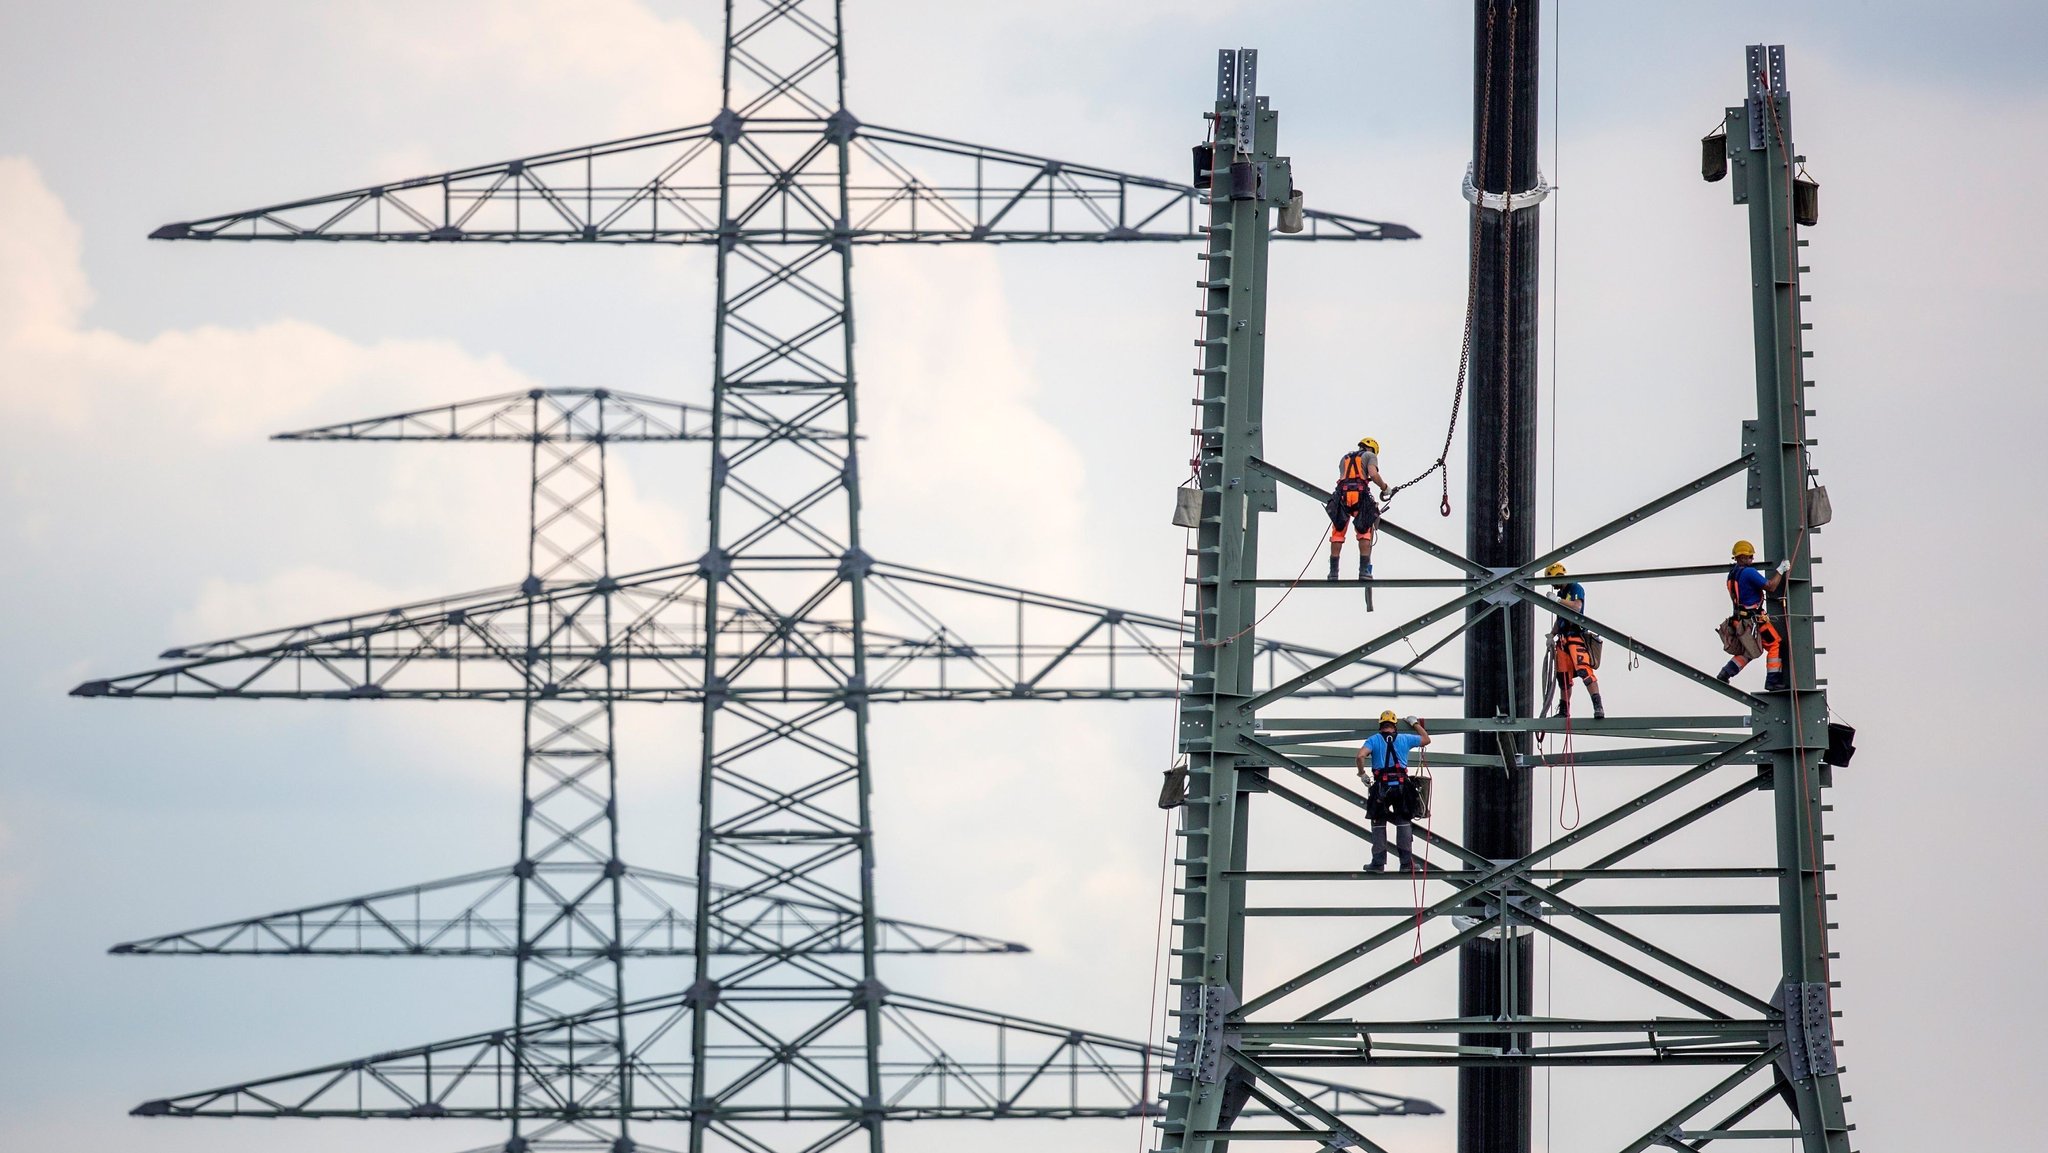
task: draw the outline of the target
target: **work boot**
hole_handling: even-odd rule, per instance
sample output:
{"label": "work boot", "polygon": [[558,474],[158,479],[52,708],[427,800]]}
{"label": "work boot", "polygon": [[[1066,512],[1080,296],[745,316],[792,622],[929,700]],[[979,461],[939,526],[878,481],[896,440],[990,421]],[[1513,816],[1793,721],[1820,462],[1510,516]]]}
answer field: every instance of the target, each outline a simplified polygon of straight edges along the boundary
{"label": "work boot", "polygon": [[1370,579],[1373,574],[1372,564],[1368,560],[1361,558],[1359,562],[1359,579]]}
{"label": "work boot", "polygon": [[1764,691],[1773,692],[1785,691],[1788,687],[1785,676],[1782,672],[1768,672],[1764,684]]}
{"label": "work boot", "polygon": [[1717,679],[1724,683],[1732,683],[1732,677],[1740,671],[1734,661],[1730,659],[1717,674]]}
{"label": "work boot", "polygon": [[1338,558],[1332,557],[1329,563],[1329,567],[1326,580],[1334,581],[1339,579],[1339,570],[1340,562]]}
{"label": "work boot", "polygon": [[1591,701],[1594,708],[1593,719],[1605,719],[1606,715],[1604,711],[1604,707],[1600,693],[1589,693]]}

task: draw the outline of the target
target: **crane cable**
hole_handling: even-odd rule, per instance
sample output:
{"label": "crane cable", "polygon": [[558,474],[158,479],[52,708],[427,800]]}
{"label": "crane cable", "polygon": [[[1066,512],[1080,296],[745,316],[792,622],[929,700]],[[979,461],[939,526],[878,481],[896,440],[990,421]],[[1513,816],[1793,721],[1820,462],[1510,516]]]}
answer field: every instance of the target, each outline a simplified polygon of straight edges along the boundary
{"label": "crane cable", "polygon": [[[1479,286],[1478,250],[1484,195],[1475,195],[1469,216],[1468,237],[1468,280],[1460,354],[1457,368],[1453,402],[1442,449],[1432,465],[1412,479],[1391,488],[1381,502],[1387,508],[1399,493],[1420,483],[1435,474],[1441,474],[1440,516],[1449,517],[1452,511],[1448,490],[1447,460],[1451,449],[1468,381]],[[1474,176],[1475,189],[1484,188],[1490,130],[1490,117],[1494,13],[1490,5],[1487,19],[1488,32]]]}

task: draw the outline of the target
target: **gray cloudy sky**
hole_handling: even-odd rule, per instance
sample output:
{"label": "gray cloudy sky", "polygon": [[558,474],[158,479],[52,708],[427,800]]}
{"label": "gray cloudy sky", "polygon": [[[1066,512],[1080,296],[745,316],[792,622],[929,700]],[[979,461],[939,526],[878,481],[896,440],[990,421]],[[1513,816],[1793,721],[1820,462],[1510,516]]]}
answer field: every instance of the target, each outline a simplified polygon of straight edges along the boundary
{"label": "gray cloudy sky", "polygon": [[[266,444],[270,431],[541,384],[600,385],[702,399],[709,365],[709,257],[702,252],[164,245],[142,239],[159,222],[706,119],[715,106],[718,7],[707,0],[142,3],[0,0],[0,565],[9,593],[0,681],[0,1147],[98,1153],[459,1148],[489,1134],[421,1126],[179,1124],[123,1116],[140,1099],[493,1026],[507,1014],[509,973],[461,964],[154,962],[105,957],[115,940],[502,863],[511,856],[517,729],[511,709],[81,703],[62,694],[83,677],[140,668],[167,645],[522,576],[520,454],[489,449]],[[1729,458],[1751,393],[1744,235],[1724,189],[1698,183],[1696,140],[1739,95],[1743,43],[1787,42],[1802,145],[1825,196],[1811,250],[1818,455],[1839,512],[1825,539],[1826,674],[1867,750],[1835,791],[1845,1083],[1865,1149],[2029,1147],[2041,928],[2018,885],[2044,863],[2030,733],[1997,725],[2039,707],[2044,626],[2026,596],[2048,548],[2033,513],[2045,402],[2038,332],[2048,301],[2040,192],[2048,173],[2048,14],[2024,3],[1642,4],[1565,0],[1545,100],[1548,233],[1558,238],[1556,527],[1567,536]],[[1442,435],[1462,309],[1469,5],[850,1],[850,107],[865,120],[1174,177],[1183,171],[1218,45],[1256,45],[1299,180],[1316,205],[1411,223],[1426,239],[1402,246],[1292,249],[1274,261],[1269,453],[1312,474],[1358,430],[1378,436],[1394,473],[1421,467]],[[870,548],[885,557],[1160,611],[1177,601],[1180,536],[1163,518],[1184,450],[1190,252],[1104,249],[862,252],[859,270]],[[1171,733],[1163,706],[886,711],[875,725],[885,911],[1030,941],[1031,957],[900,965],[891,984],[1129,1034],[1145,1028],[1160,816],[1149,802]],[[623,450],[613,476],[617,571],[695,556],[702,542],[702,455],[689,446]],[[628,710],[621,739],[630,858],[681,870],[695,755],[674,715]],[[1711,562],[1754,523],[1723,498],[1602,554],[1621,561]],[[1711,661],[1711,583],[1625,606],[1650,639]],[[1280,633],[1335,643],[1360,636],[1357,614],[1322,603],[1276,617]],[[1314,510],[1282,506],[1268,565],[1289,572],[1317,533]],[[1128,1125],[1056,1133],[1074,1150],[1132,1148]],[[1615,705],[1665,699],[1651,674],[1608,674]],[[1609,1100],[1624,1082],[1558,1082],[1560,1100]],[[1448,1149],[1449,1126],[1420,1124],[1402,1148]],[[1448,1078],[1382,1081],[1450,1101]],[[945,1129],[905,1134],[908,1149],[962,1139]],[[679,983],[657,970],[633,977],[642,993]],[[1016,1133],[975,1128],[976,1146],[1014,1144]],[[1391,549],[1383,572],[1424,571]]]}

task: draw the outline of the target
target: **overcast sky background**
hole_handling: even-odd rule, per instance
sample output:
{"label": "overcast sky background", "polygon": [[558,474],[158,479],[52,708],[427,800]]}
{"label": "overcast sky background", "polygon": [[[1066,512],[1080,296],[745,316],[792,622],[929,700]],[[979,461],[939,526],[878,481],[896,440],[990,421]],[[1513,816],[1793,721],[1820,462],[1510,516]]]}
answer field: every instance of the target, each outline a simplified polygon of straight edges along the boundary
{"label": "overcast sky background", "polygon": [[[0,564],[7,591],[0,696],[0,1147],[101,1153],[458,1148],[491,1136],[452,1127],[148,1122],[123,1115],[138,1100],[496,1026],[509,1012],[509,966],[461,963],[133,960],[103,954],[113,941],[505,863],[512,856],[518,736],[513,708],[80,702],[63,696],[79,680],[141,668],[166,646],[522,577],[524,454],[505,447],[269,444],[269,432],[538,385],[602,385],[701,401],[709,389],[710,254],[695,250],[169,245],[143,239],[163,222],[707,119],[716,108],[718,7],[707,0],[159,4],[4,0],[0,5]],[[1822,542],[1825,674],[1866,750],[1834,790],[1844,1081],[1863,1148],[2027,1148],[2039,1142],[2029,1099],[2047,928],[2027,911],[2044,792],[2017,721],[2039,706],[2043,621],[2030,596],[2048,549],[2037,509],[2048,113],[2048,10],[2018,3],[1630,4],[1569,0],[1548,7],[1544,169],[1561,190],[1543,211],[1562,255],[1555,298],[1556,532],[1566,538],[1730,458],[1753,397],[1743,216],[1697,176],[1697,140],[1740,95],[1743,44],[1786,42],[1800,145],[1823,188],[1823,224],[1809,231],[1818,463],[1838,511]],[[1253,45],[1310,203],[1419,227],[1410,245],[1290,247],[1277,257],[1269,333],[1269,456],[1312,476],[1361,431],[1381,439],[1391,474],[1420,470],[1444,432],[1463,300],[1470,21],[1468,4],[849,2],[849,107],[871,121],[1180,179],[1211,92],[1214,48]],[[869,549],[879,556],[1158,612],[1178,602],[1180,533],[1166,523],[1168,492],[1184,470],[1191,251],[1105,248],[861,252],[857,259]],[[1160,819],[1150,800],[1170,748],[1165,705],[887,709],[875,721],[882,911],[1028,941],[1030,957],[900,962],[891,985],[1134,1036],[1145,1028]],[[613,456],[614,571],[692,558],[703,547],[703,450],[632,445]],[[620,742],[629,859],[686,872],[695,722],[677,710],[626,709]],[[1604,555],[1620,561],[1711,563],[1756,526],[1732,488]],[[1623,603],[1649,638],[1711,665],[1717,581]],[[1278,632],[1339,647],[1362,637],[1359,613],[1324,601],[1275,619]],[[1298,501],[1269,522],[1269,570],[1290,573],[1321,530]],[[1007,1129],[903,1131],[905,1149],[1015,1144]],[[1051,1135],[1073,1150],[1131,1149],[1132,1125],[1070,1126]],[[1648,673],[1608,672],[1610,708],[1667,699]],[[1410,1123],[1397,1148],[1449,1149],[1448,1124]],[[652,965],[630,977],[638,994],[683,984]],[[1383,575],[1424,575],[1426,566],[1389,548]],[[1451,1102],[1448,1079],[1385,1080]],[[1619,1077],[1576,1087],[1594,1101],[1630,1091]]]}

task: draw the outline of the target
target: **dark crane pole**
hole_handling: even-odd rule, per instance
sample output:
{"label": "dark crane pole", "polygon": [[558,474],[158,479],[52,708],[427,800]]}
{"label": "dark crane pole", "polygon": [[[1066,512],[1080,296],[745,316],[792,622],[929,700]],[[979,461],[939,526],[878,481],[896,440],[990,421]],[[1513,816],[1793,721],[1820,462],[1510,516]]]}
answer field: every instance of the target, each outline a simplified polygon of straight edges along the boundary
{"label": "dark crane pole", "polygon": [[[1533,558],[1537,395],[1536,384],[1540,175],[1536,164],[1540,9],[1538,0],[1475,0],[1473,163],[1465,194],[1474,204],[1467,492],[1468,556],[1496,571],[1521,565]],[[1468,733],[1465,751],[1497,757],[1494,765],[1466,768],[1464,834],[1468,847],[1497,862],[1518,859],[1531,850],[1531,784],[1524,765],[1532,740],[1526,732]],[[1465,633],[1466,715],[1473,718],[1532,715],[1533,609],[1525,600]],[[1458,1147],[1461,1153],[1527,1153],[1531,1130],[1531,1075],[1527,1066],[1462,1067],[1459,1074]],[[1531,1012],[1533,947],[1527,929],[1502,917],[1498,933],[1468,943],[1460,950],[1459,1015],[1484,1019]],[[1464,1044],[1526,1049],[1529,1036],[1469,1035]],[[1491,606],[1467,610],[1475,619]]]}

